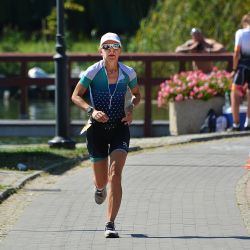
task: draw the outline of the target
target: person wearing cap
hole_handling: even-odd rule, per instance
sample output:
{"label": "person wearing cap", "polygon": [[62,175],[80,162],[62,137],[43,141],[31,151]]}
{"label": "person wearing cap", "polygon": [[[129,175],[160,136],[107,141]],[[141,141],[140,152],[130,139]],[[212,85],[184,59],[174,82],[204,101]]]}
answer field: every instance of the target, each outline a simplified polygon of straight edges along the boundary
{"label": "person wearing cap", "polygon": [[[221,52],[225,51],[224,46],[221,44],[212,39],[205,38],[201,30],[197,28],[192,28],[190,32],[192,39],[187,41],[183,44],[177,47],[175,51],[175,52],[180,53],[212,53]],[[194,70],[201,70],[205,73],[209,73],[213,70],[213,65],[211,61],[193,61],[192,64]]]}
{"label": "person wearing cap", "polygon": [[233,61],[233,72],[232,70],[233,81],[231,91],[231,107],[233,119],[233,126],[228,131],[240,131],[239,111],[241,99],[244,95],[244,89],[247,82],[247,111],[246,120],[244,126],[244,130],[250,130],[250,12],[242,17],[241,23],[242,29],[237,30],[235,34],[235,43]]}
{"label": "person wearing cap", "polygon": [[[87,129],[86,136],[87,148],[92,162],[95,188],[94,196],[96,204],[102,204],[105,200],[107,193],[106,187],[109,182],[107,217],[107,222],[105,226],[105,237],[110,238],[119,237],[115,227],[114,222],[120,207],[122,196],[122,187],[121,183],[123,166],[124,167],[129,147],[130,136],[129,127],[133,118],[133,108],[140,103],[140,93],[135,70],[119,61],[122,46],[120,38],[117,34],[108,32],[101,37],[99,51],[103,59],[88,67],[77,84],[72,95],[72,101],[79,107],[85,111],[90,118],[89,128]],[[132,97],[129,103],[125,105],[125,97],[128,88]],[[89,104],[82,96],[89,90],[90,100]]]}

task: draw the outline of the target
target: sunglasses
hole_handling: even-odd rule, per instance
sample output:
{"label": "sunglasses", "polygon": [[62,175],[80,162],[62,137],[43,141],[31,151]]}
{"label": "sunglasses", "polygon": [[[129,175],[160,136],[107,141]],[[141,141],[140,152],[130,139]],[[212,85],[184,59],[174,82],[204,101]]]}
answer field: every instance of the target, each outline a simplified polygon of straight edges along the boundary
{"label": "sunglasses", "polygon": [[101,47],[102,49],[107,50],[112,49],[110,48],[117,49],[121,48],[121,44],[117,43],[113,43],[115,44],[103,44]]}

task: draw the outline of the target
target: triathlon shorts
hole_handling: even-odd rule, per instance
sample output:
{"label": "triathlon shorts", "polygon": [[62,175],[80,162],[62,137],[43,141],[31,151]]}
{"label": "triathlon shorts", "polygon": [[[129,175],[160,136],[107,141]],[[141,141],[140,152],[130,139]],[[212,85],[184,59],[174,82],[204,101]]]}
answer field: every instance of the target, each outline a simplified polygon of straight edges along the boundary
{"label": "triathlon shorts", "polygon": [[129,148],[130,136],[129,126],[122,123],[114,124],[110,127],[107,127],[106,124],[95,122],[91,126],[87,131],[87,148],[92,162],[96,162],[103,159],[107,158],[114,150],[119,150],[123,151],[127,153]]}
{"label": "triathlon shorts", "polygon": [[240,61],[235,75],[233,81],[236,85],[238,85],[242,86],[247,83],[248,85],[248,89],[250,89],[250,61],[248,60],[242,63],[241,61]]}

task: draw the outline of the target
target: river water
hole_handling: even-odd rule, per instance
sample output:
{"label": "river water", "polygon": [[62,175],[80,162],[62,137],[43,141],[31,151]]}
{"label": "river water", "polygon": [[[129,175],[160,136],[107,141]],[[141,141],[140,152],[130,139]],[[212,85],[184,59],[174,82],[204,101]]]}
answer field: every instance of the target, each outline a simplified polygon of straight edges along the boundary
{"label": "river water", "polygon": [[[51,120],[55,119],[55,108],[54,101],[49,99],[38,99],[40,98],[35,99],[31,98],[33,99],[29,99],[28,110],[29,120]],[[0,98],[0,119],[19,119],[20,117],[19,112],[20,114],[20,101],[16,98],[12,98],[6,99]],[[153,100],[152,105],[152,120],[168,120],[168,113],[166,109],[157,107],[157,102]],[[87,118],[85,112],[81,110],[72,103],[70,104],[71,120],[79,120],[83,119],[84,120]],[[134,120],[144,120],[144,101],[142,101],[139,106],[135,109],[134,114]]]}

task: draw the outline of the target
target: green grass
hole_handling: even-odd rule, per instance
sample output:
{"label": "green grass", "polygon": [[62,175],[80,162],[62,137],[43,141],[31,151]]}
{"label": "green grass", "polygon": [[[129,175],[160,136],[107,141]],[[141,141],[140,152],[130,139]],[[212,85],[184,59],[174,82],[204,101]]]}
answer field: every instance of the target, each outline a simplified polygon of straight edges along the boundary
{"label": "green grass", "polygon": [[0,183],[0,191],[7,189],[7,188],[11,186],[7,185],[1,185]]}
{"label": "green grass", "polygon": [[[0,52],[10,52],[31,53],[55,53],[56,48],[55,47],[55,41],[47,41],[43,39],[36,41],[19,40],[18,42],[18,46],[15,45],[11,46],[12,41],[8,43],[5,41],[0,41]],[[98,41],[94,40],[83,40],[81,41],[77,41],[66,43],[66,51],[69,52],[93,53],[98,53]]]}
{"label": "green grass", "polygon": [[[26,137],[20,136],[6,137],[2,136],[4,137],[0,137],[0,146],[3,145],[32,145],[34,146],[40,144],[38,145],[45,144],[43,145],[48,145],[48,141],[52,139],[52,137]],[[77,143],[83,143],[86,141],[86,137],[84,136],[78,136],[74,138],[70,138],[73,140]]]}
{"label": "green grass", "polygon": [[57,163],[62,163],[66,160],[75,159],[73,158],[79,157],[86,156],[87,152],[86,148],[81,147],[74,150],[62,149],[49,148],[48,146],[26,145],[28,146],[15,146],[0,148],[0,169],[16,169],[16,165],[19,163],[27,164],[28,170],[39,170],[49,166],[49,165]]}
{"label": "green grass", "polygon": [[[56,45],[55,41],[47,41],[44,39],[36,40],[38,41],[32,40],[27,40],[21,39],[14,40],[14,38],[6,38],[6,40],[0,40],[0,53],[3,52],[32,53],[51,53],[55,55],[56,51],[55,45]],[[66,43],[66,54],[77,52],[80,53],[98,53],[98,40],[89,40],[85,39],[80,41],[75,41]],[[17,74],[20,70],[20,65],[17,63],[0,62],[0,72],[6,76],[10,75],[12,76]],[[54,73],[54,62],[31,62],[27,64],[29,68],[35,67],[40,67],[48,73]],[[87,66],[83,63],[77,63],[77,67],[84,68]]]}

